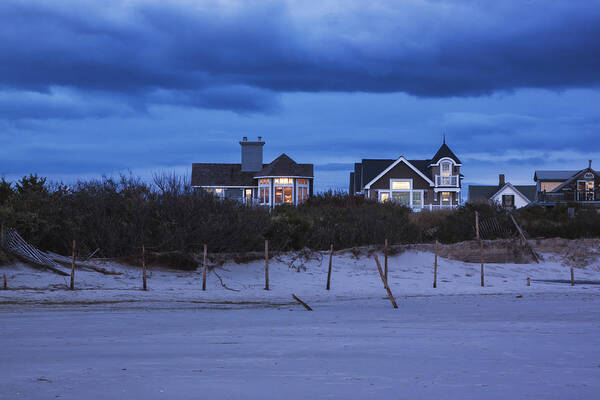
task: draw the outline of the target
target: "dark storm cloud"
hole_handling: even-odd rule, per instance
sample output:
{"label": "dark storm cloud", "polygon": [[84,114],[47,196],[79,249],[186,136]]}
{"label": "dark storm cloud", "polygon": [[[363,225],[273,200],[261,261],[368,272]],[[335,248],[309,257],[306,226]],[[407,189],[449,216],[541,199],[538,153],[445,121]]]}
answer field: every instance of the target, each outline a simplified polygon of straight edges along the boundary
{"label": "dark storm cloud", "polygon": [[[301,12],[311,4],[274,2],[236,3],[230,7],[207,3],[201,8],[192,2],[134,2],[124,7],[118,2],[53,2],[4,0],[0,5],[0,58],[0,90],[50,93],[33,105],[29,119],[52,115],[62,118],[123,112],[123,107],[143,112],[151,104],[166,104],[197,108],[232,110],[238,112],[260,112],[278,110],[278,92],[402,92],[423,97],[476,96],[499,91],[533,87],[555,89],[597,86],[600,82],[600,2],[545,1],[484,3],[467,1],[449,2],[380,2],[377,8],[349,2],[343,7]],[[55,103],[53,96],[58,87],[68,89],[75,98],[112,97],[121,107],[92,106],[68,111],[66,107],[54,109],[39,102]],[[28,115],[20,110],[28,106],[11,107],[4,103],[0,107],[0,118],[23,118]]]}

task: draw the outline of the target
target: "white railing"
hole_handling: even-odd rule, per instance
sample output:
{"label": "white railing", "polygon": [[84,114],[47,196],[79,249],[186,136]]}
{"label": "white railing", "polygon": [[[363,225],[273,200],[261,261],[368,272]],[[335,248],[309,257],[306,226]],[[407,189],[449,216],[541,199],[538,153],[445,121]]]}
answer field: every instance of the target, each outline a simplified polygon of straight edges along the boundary
{"label": "white railing", "polygon": [[443,176],[437,175],[436,174],[435,179],[436,186],[453,187],[458,187],[459,183],[458,175]]}
{"label": "white railing", "polygon": [[412,209],[417,212],[420,211],[426,210],[431,211],[446,210],[450,210],[458,208],[458,205],[433,205],[429,204],[431,205],[425,205],[421,207],[417,207],[413,206]]}

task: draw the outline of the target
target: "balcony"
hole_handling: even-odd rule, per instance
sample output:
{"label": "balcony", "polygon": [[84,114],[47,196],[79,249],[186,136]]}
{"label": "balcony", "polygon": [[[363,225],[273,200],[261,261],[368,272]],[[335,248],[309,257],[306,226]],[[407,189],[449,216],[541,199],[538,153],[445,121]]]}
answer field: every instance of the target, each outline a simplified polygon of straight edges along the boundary
{"label": "balcony", "polygon": [[454,175],[446,176],[435,175],[435,183],[436,187],[459,187],[459,179],[458,175]]}
{"label": "balcony", "polygon": [[581,190],[579,191],[551,192],[538,192],[538,202],[543,203],[557,203],[566,202],[589,203],[595,203],[600,202],[600,190],[592,191],[594,190]]}

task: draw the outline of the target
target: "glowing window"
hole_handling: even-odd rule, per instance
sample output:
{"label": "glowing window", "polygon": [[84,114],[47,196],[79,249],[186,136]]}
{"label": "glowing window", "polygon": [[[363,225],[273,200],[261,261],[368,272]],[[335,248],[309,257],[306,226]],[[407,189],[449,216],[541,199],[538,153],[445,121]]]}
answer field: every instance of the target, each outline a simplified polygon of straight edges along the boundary
{"label": "glowing window", "polygon": [[276,204],[280,204],[283,203],[283,187],[275,187],[274,190],[275,202]]}
{"label": "glowing window", "polygon": [[275,184],[282,185],[292,185],[293,183],[293,179],[291,178],[276,178],[275,180]]}
{"label": "glowing window", "polygon": [[269,179],[259,179],[259,185],[268,185],[270,184]]}
{"label": "glowing window", "polygon": [[441,165],[441,175],[444,176],[450,176],[451,174],[451,163],[449,162],[443,162]]}
{"label": "glowing window", "polygon": [[307,179],[297,179],[297,184],[300,185],[307,185],[309,184],[309,180]]}
{"label": "glowing window", "polygon": [[392,181],[392,190],[410,190],[411,188],[411,182],[409,181]]}
{"label": "glowing window", "polygon": [[387,192],[383,192],[381,193],[380,194],[380,202],[388,202],[389,200],[389,193]]}

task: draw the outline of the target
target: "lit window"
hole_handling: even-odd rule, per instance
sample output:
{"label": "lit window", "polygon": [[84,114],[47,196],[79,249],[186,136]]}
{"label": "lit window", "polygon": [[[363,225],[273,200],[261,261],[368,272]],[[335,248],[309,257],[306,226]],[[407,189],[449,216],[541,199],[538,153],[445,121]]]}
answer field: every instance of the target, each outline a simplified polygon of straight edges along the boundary
{"label": "lit window", "polygon": [[449,192],[441,192],[441,204],[444,205],[451,205],[451,193]]}
{"label": "lit window", "polygon": [[409,181],[392,181],[392,190],[410,190],[411,188],[411,182]]}
{"label": "lit window", "polygon": [[388,202],[389,200],[389,193],[387,192],[381,192],[380,195],[380,202]]}
{"label": "lit window", "polygon": [[275,202],[276,204],[280,204],[283,203],[283,187],[276,187],[274,188]]}
{"label": "lit window", "polygon": [[451,163],[449,162],[443,162],[441,165],[441,175],[444,176],[451,176]]}
{"label": "lit window", "polygon": [[291,178],[276,178],[275,180],[275,184],[284,185],[292,185],[293,183],[293,179]]}
{"label": "lit window", "polygon": [[219,195],[219,196],[223,194],[223,189],[221,188],[216,188],[215,190],[215,194]]}
{"label": "lit window", "polygon": [[297,179],[297,184],[300,185],[307,185],[309,184],[309,180],[307,179]]}
{"label": "lit window", "polygon": [[269,183],[269,179],[260,179],[259,181],[259,185],[269,185],[270,181]]}
{"label": "lit window", "polygon": [[293,203],[293,188],[291,187],[285,187],[284,190],[284,199],[285,203]]}

